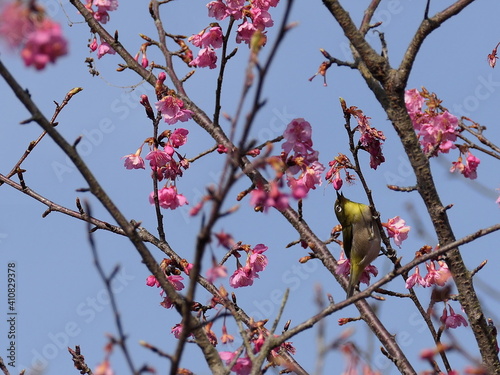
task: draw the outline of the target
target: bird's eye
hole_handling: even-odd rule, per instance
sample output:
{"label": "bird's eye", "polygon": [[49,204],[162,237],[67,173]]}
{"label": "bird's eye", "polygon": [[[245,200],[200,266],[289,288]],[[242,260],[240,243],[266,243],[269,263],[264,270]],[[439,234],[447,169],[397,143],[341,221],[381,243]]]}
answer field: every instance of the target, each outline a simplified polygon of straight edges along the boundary
{"label": "bird's eye", "polygon": [[341,206],[337,204],[335,207],[336,212],[341,212],[342,211],[342,207]]}

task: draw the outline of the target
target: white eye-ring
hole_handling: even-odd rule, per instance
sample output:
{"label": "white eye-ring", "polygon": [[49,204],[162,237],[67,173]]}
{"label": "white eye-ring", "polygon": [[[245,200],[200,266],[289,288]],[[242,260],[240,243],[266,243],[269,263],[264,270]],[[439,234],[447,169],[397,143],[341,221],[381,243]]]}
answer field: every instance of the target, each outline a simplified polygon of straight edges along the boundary
{"label": "white eye-ring", "polygon": [[338,204],[335,206],[335,210],[338,212],[341,212],[342,211],[342,207]]}

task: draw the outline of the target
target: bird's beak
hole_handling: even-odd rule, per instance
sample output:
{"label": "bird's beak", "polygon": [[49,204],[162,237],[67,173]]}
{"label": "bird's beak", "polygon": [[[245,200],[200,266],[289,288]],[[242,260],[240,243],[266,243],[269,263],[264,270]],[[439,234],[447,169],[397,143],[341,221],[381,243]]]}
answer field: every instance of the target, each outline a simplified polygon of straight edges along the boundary
{"label": "bird's beak", "polygon": [[337,195],[337,199],[341,199],[339,198],[343,197],[342,193],[339,194],[339,191],[336,191]]}

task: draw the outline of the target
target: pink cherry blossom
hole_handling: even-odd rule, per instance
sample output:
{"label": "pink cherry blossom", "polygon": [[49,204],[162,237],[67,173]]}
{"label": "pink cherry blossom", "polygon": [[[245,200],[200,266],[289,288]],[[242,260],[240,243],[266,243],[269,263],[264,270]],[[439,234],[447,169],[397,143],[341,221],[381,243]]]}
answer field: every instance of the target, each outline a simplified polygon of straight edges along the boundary
{"label": "pink cherry blossom", "polygon": [[237,31],[236,42],[239,43],[243,42],[247,44],[249,44],[250,41],[253,35],[257,29],[255,25],[253,23],[246,21],[245,21],[240,25],[238,26]]}
{"label": "pink cherry blossom", "polygon": [[271,27],[275,24],[274,23],[269,12],[260,8],[254,7],[250,10],[252,21],[252,22],[256,29],[258,29],[262,31],[267,27]]}
{"label": "pink cherry blossom", "polygon": [[198,53],[197,57],[190,62],[189,65],[201,68],[206,67],[210,67],[208,68],[212,69],[216,68],[217,56],[215,52],[212,48],[208,47],[204,48],[202,48]]}
{"label": "pink cherry blossom", "polygon": [[126,169],[145,169],[144,161],[140,155],[141,151],[142,151],[142,147],[135,152],[137,153],[127,155],[122,157],[122,159],[125,159],[124,166],[125,164]]}
{"label": "pink cherry blossom", "polygon": [[407,239],[408,233],[410,230],[410,226],[405,225],[405,221],[398,216],[389,219],[387,223],[381,223],[387,230],[388,235],[390,238],[394,238],[394,241],[397,246],[401,248],[402,242]]}
{"label": "pink cherry blossom", "polygon": [[268,263],[267,257],[263,254],[267,249],[268,251],[268,247],[262,244],[257,244],[254,249],[252,249],[250,254],[248,258],[248,265],[252,268],[254,272],[260,272],[264,270]]}
{"label": "pink cherry blossom", "polygon": [[217,264],[207,270],[206,274],[207,276],[207,280],[212,283],[217,279],[227,277],[227,270],[226,266]]}
{"label": "pink cherry blossom", "polygon": [[146,281],[146,285],[152,287],[154,286],[159,287],[160,285],[158,281],[155,277],[154,275],[151,275],[147,277]]}
{"label": "pink cherry blossom", "polygon": [[21,46],[25,40],[26,36],[30,34],[35,29],[35,25],[30,19],[30,10],[25,6],[23,2],[17,1],[13,1],[4,5],[3,4],[0,14],[0,36],[6,41],[9,46],[13,48]]}
{"label": "pink cherry blossom", "polygon": [[[252,363],[249,357],[238,357],[235,363],[231,369],[231,371],[236,373],[238,375],[246,375],[250,374],[252,367]],[[219,353],[220,357],[226,364],[226,365],[230,365],[233,361],[237,354],[237,352],[228,352],[224,351]]]}
{"label": "pink cherry blossom", "polygon": [[185,279],[182,276],[178,275],[169,275],[168,277],[167,275],[167,280],[172,284],[175,290],[179,291],[183,289],[184,288],[184,284],[181,281]]}
{"label": "pink cherry blossom", "polygon": [[49,62],[54,63],[57,58],[67,54],[67,42],[62,35],[62,33],[60,25],[48,19],[43,20],[32,32],[28,34],[26,42],[21,52],[22,57],[26,66],[30,66],[32,65],[38,70],[43,69]]}
{"label": "pink cherry blossom", "polygon": [[469,151],[466,160],[466,164],[463,164],[463,160],[461,155],[454,163],[453,161],[449,172],[453,172],[457,171],[464,175],[464,177],[472,179],[477,179],[477,168],[480,163],[480,159],[475,156]]}
{"label": "pink cherry blossom", "polygon": [[101,40],[101,44],[99,46],[97,51],[97,55],[98,59],[99,59],[105,55],[108,54],[116,54],[116,51],[105,41]]}
{"label": "pink cherry blossom", "polygon": [[169,138],[170,144],[171,142],[172,147],[177,148],[187,143],[187,136],[189,132],[187,129],[182,128],[178,128],[173,131]]}
{"label": "pink cherry blossom", "polygon": [[284,132],[283,136],[286,141],[282,144],[282,148],[286,154],[290,153],[292,150],[296,153],[306,155],[312,148],[313,143],[311,138],[312,134],[312,128],[309,122],[306,121],[302,118],[298,118],[291,121],[287,126]]}
{"label": "pink cherry blossom", "polygon": [[421,111],[423,105],[425,100],[417,89],[409,89],[411,90],[406,90],[405,95],[405,101],[406,107],[410,116]]}
{"label": "pink cherry blossom", "polygon": [[227,8],[225,4],[220,0],[215,0],[217,1],[211,1],[211,2],[207,4],[208,12],[209,17],[213,17],[217,20],[222,20],[226,18],[229,14],[226,12]]}
{"label": "pink cherry blossom", "polygon": [[359,142],[370,155],[370,167],[376,170],[379,165],[385,161],[385,157],[383,156],[382,151],[381,141],[385,141],[386,138],[382,132],[370,126],[369,121],[370,118],[360,113],[355,114],[358,124],[357,130],[361,133],[361,136]]}
{"label": "pink cherry blossom", "polygon": [[188,39],[194,46],[202,48],[209,47],[216,49],[221,47],[223,42],[223,36],[222,29],[218,26],[214,26],[209,29],[205,30],[188,38]]}
{"label": "pink cherry blossom", "polygon": [[340,257],[337,261],[337,267],[335,272],[339,275],[343,275],[346,277],[348,277],[350,273],[350,260],[345,257],[345,255],[344,251],[341,251]]}
{"label": "pink cherry blossom", "polygon": [[[160,207],[167,209],[175,209],[180,206],[184,205],[188,203],[187,199],[181,194],[177,194],[177,190],[175,186],[165,187],[159,190],[158,191],[158,198]],[[150,203],[154,205],[154,192],[151,192],[149,198]]]}
{"label": "pink cherry blossom", "polygon": [[280,210],[282,210],[288,207],[288,195],[280,191],[277,183],[273,181],[270,185],[269,191],[264,190],[263,188],[259,188],[252,190],[250,200],[250,204],[257,207],[258,206],[262,207],[265,213],[270,207],[274,207]]}
{"label": "pink cherry blossom", "polygon": [[434,261],[431,261],[427,263],[426,262],[427,274],[424,279],[428,287],[433,285],[444,286],[446,282],[449,277],[448,275],[438,271],[435,267]]}
{"label": "pink cherry blossom", "polygon": [[154,170],[165,166],[171,159],[171,155],[163,150],[155,149],[151,151],[146,155],[145,159],[150,161],[150,167]]}
{"label": "pink cherry blossom", "polygon": [[239,267],[233,274],[230,278],[229,282],[231,287],[235,288],[253,285],[254,279],[259,278],[258,273],[254,272],[252,268],[248,266]]}
{"label": "pink cherry blossom", "polygon": [[446,328],[450,328],[453,329],[458,327],[462,325],[465,327],[469,326],[467,322],[463,316],[459,314],[455,314],[455,313],[451,306],[448,305],[450,312],[449,316],[447,310],[447,304],[445,304],[445,305],[442,316],[440,317],[440,321],[444,324]]}
{"label": "pink cherry blossom", "polygon": [[[170,95],[164,97],[159,101],[155,103],[156,109],[161,112],[161,114],[165,122],[171,125],[179,121],[184,122],[189,120],[192,116],[193,112],[187,109],[184,109],[184,102],[180,99]],[[160,75],[157,77],[160,78]]]}
{"label": "pink cherry blossom", "polygon": [[407,278],[406,283],[406,288],[408,289],[412,288],[416,285],[420,285],[426,288],[427,284],[420,274],[419,267],[417,266],[416,265],[414,274],[413,274]]}
{"label": "pink cherry blossom", "polygon": [[368,285],[370,284],[370,280],[371,278],[370,274],[376,277],[378,274],[378,269],[374,266],[370,264],[371,265],[366,266],[362,273],[360,278],[360,282],[365,284]]}

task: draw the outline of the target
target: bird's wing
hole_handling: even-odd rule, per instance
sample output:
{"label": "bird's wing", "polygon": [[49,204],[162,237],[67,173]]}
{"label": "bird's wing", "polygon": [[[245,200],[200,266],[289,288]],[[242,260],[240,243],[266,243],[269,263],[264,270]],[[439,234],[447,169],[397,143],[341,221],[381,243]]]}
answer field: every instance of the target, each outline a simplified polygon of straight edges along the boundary
{"label": "bird's wing", "polygon": [[350,259],[351,253],[353,234],[353,224],[349,225],[342,226],[343,244],[343,246],[344,252],[347,258]]}

